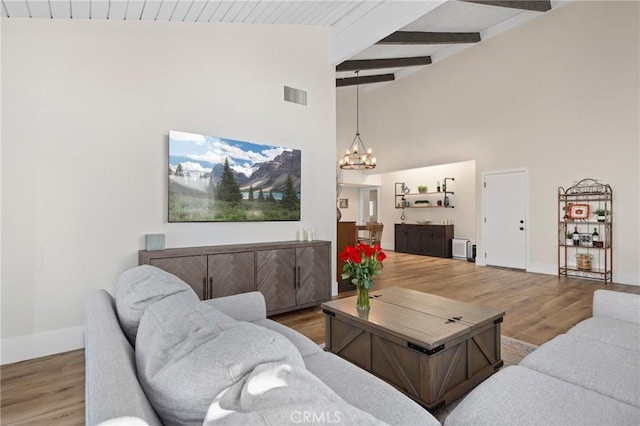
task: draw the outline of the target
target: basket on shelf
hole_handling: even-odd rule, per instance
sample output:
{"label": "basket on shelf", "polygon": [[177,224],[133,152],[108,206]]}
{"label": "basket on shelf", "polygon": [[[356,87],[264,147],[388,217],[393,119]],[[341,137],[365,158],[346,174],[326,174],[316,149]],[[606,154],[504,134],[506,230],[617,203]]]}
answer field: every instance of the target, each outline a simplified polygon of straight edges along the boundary
{"label": "basket on shelf", "polygon": [[578,253],[577,255],[576,253],[577,263],[577,268],[581,270],[585,270],[590,271],[592,267],[592,261],[593,255],[584,253]]}

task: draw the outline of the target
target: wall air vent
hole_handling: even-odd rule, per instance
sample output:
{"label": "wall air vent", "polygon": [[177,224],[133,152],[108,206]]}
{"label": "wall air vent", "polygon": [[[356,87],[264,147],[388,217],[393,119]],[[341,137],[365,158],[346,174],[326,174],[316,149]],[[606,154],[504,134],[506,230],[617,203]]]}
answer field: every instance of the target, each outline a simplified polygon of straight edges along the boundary
{"label": "wall air vent", "polygon": [[284,100],[290,102],[295,103],[306,106],[307,104],[307,92],[303,90],[290,87],[284,85]]}

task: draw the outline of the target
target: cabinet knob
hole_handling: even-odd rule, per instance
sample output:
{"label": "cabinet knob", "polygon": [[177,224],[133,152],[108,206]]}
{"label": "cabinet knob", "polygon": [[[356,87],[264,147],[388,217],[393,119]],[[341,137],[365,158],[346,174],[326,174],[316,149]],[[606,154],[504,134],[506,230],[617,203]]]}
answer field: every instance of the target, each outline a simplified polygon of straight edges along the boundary
{"label": "cabinet knob", "polygon": [[524,227],[523,227],[518,228],[522,231],[523,229],[524,231]]}

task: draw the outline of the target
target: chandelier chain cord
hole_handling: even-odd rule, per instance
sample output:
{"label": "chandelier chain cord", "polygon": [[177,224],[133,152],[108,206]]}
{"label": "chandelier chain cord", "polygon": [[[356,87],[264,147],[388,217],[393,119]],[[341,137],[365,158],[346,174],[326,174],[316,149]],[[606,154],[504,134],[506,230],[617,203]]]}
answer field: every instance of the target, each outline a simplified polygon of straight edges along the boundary
{"label": "chandelier chain cord", "polygon": [[[357,107],[356,126],[356,135],[359,135],[359,84],[356,85],[357,95],[357,102],[356,107]],[[359,76],[359,71],[360,70],[356,71],[356,78],[360,77]]]}

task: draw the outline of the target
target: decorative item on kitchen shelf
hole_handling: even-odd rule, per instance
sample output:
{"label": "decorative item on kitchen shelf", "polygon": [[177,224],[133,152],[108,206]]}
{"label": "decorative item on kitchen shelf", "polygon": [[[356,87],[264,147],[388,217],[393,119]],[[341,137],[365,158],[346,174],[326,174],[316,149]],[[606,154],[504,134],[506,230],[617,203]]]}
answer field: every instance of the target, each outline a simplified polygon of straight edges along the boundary
{"label": "decorative item on kitchen shelf", "polygon": [[605,222],[607,213],[607,210],[600,208],[599,208],[594,211],[594,214],[597,218],[597,222]]}
{"label": "decorative item on kitchen shelf", "polygon": [[587,233],[583,233],[579,235],[579,246],[584,247],[593,247],[592,234]]}
{"label": "decorative item on kitchen shelf", "polygon": [[592,268],[592,263],[593,255],[585,253],[578,253],[576,254],[577,262],[577,267],[579,270],[590,271]]}
{"label": "decorative item on kitchen shelf", "polygon": [[351,282],[357,287],[358,293],[356,307],[360,310],[366,310],[370,309],[369,298],[368,292],[373,286],[375,276],[381,274],[382,262],[387,257],[378,244],[373,246],[361,243],[356,246],[347,246],[340,255],[341,260],[345,263],[341,277],[344,279],[352,277]]}
{"label": "decorative item on kitchen shelf", "polygon": [[418,186],[418,192],[422,194],[427,193],[428,189],[429,188],[425,185],[422,185]]}
{"label": "decorative item on kitchen shelf", "polygon": [[586,204],[570,203],[567,208],[568,212],[567,213],[569,219],[574,221],[577,220],[585,220],[588,218],[590,210],[590,205]]}
{"label": "decorative item on kitchen shelf", "polygon": [[572,246],[573,244],[573,237],[574,233],[572,232],[567,232],[565,241],[565,245],[568,246]]}

